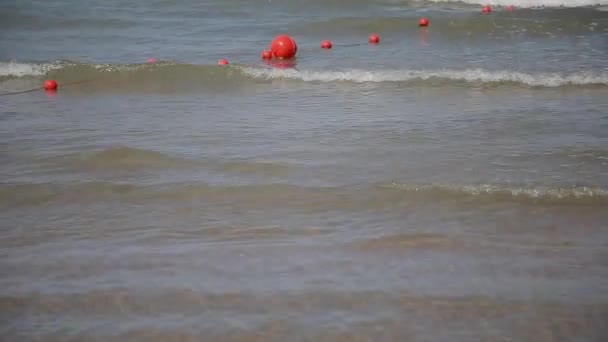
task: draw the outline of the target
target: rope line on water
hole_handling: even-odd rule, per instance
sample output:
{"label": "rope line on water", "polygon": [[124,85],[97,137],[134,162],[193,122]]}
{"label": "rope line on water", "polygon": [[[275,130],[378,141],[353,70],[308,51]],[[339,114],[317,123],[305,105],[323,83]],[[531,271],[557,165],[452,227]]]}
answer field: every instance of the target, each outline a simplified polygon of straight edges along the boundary
{"label": "rope line on water", "polygon": [[[44,90],[44,87],[38,87],[34,88],[25,90],[10,92],[0,93],[0,96],[16,95],[21,94],[28,93],[40,90]],[[95,81],[95,79],[90,79],[86,80],[83,80],[65,83],[62,83],[61,86],[62,87],[73,85],[86,83]]]}
{"label": "rope line on water", "polygon": [[25,90],[13,92],[0,93],[0,96],[14,95],[27,93],[30,92],[37,91],[43,89],[42,87],[38,87],[36,88]]}
{"label": "rope line on water", "polygon": [[356,46],[369,45],[366,43],[352,43],[348,44],[333,44],[333,46],[342,47],[349,47]]}

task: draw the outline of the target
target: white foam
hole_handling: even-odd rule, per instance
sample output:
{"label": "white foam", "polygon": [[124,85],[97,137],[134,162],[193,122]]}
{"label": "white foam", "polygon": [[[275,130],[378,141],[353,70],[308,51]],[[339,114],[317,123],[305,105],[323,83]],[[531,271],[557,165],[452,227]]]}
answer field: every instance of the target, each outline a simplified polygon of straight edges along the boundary
{"label": "white foam", "polygon": [[5,76],[19,77],[30,76],[38,76],[43,75],[54,69],[60,68],[62,66],[58,63],[30,63],[8,62],[0,62],[0,77]]}
{"label": "white foam", "polygon": [[581,7],[603,5],[608,5],[608,0],[427,0],[435,3],[448,2],[461,2],[474,5],[483,5],[506,6],[512,5],[516,7],[524,8],[539,7]]}
{"label": "white foam", "polygon": [[[0,77],[15,77],[17,78],[31,76],[42,76],[53,70],[59,69],[72,66],[89,66],[101,72],[130,71],[135,71],[150,67],[148,64],[128,64],[124,65],[102,64],[76,64],[72,62],[62,61],[51,63],[25,63],[12,61],[10,62],[0,62]],[[159,62],[153,66],[168,65],[168,63],[161,63]]]}
{"label": "white foam", "polygon": [[431,193],[436,191],[440,191],[470,195],[507,195],[515,197],[522,197],[538,199],[544,198],[547,199],[574,199],[597,198],[606,199],[608,196],[608,191],[602,188],[592,187],[551,188],[547,187],[533,188],[524,188],[504,186],[488,184],[474,185],[453,185],[445,184],[423,185],[411,185],[392,182],[388,187],[415,192],[426,192]]}
{"label": "white foam", "polygon": [[597,73],[589,72],[579,72],[565,75],[553,73],[545,73],[531,74],[509,71],[491,71],[479,69],[452,70],[448,69],[436,70],[383,70],[375,71],[361,70],[339,71],[310,71],[290,69],[273,69],[249,67],[244,67],[243,72],[248,75],[256,78],[275,79],[292,79],[304,81],[323,82],[353,82],[357,83],[376,82],[403,82],[419,80],[439,79],[457,81],[484,83],[495,83],[510,82],[543,87],[555,87],[567,85],[608,85],[608,72]]}

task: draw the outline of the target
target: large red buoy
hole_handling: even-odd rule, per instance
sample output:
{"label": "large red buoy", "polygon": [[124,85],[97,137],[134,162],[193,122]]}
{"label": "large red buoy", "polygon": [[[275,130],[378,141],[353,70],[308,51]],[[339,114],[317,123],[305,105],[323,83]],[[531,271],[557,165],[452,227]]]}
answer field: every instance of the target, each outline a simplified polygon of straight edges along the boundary
{"label": "large red buoy", "polygon": [[45,90],[56,90],[58,87],[58,85],[56,81],[54,80],[46,80],[43,86]]}
{"label": "large red buoy", "polygon": [[218,61],[218,65],[228,65],[229,63],[227,59],[221,59]]}
{"label": "large red buoy", "polygon": [[421,27],[425,27],[429,25],[429,20],[426,18],[424,17],[419,20],[419,26]]}
{"label": "large red buoy", "polygon": [[321,42],[321,48],[326,49],[330,49],[332,48],[332,44],[331,41],[327,40],[325,40]]}
{"label": "large red buoy", "polygon": [[271,42],[270,49],[273,56],[282,59],[289,59],[295,57],[297,50],[297,45],[295,41],[290,36],[286,35],[279,35]]}
{"label": "large red buoy", "polygon": [[147,62],[150,64],[154,64],[158,61],[154,58],[148,58]]}
{"label": "large red buoy", "polygon": [[380,39],[379,35],[377,34],[371,34],[369,37],[369,43],[375,44],[379,43]]}
{"label": "large red buoy", "polygon": [[272,52],[268,50],[263,50],[261,54],[262,59],[271,59],[272,57]]}
{"label": "large red buoy", "polygon": [[482,7],[482,13],[486,14],[490,14],[492,10],[490,6],[488,5],[486,5]]}

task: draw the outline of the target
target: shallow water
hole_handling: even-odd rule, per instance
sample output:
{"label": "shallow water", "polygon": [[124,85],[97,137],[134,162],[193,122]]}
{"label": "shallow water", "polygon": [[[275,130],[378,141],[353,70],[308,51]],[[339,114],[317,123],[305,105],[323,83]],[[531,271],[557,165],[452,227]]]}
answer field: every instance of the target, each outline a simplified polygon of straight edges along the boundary
{"label": "shallow water", "polygon": [[[469,341],[474,340],[605,341],[608,312],[608,16],[606,1],[571,1],[566,8],[551,7],[560,1],[511,1],[517,9],[508,13],[500,0],[491,15],[480,15],[478,2],[406,1],[151,1],[87,3],[66,0],[0,3],[0,333],[8,340],[174,340]],[[259,54],[276,34],[288,32],[298,41],[298,59],[287,66],[261,62]],[[45,78],[55,78],[61,87],[57,93],[37,89]],[[366,43],[368,33],[378,32],[382,39],[377,47]],[[424,15],[431,20],[430,28],[418,29],[416,19]],[[335,48],[321,51],[320,40],[331,39]],[[218,58],[229,58],[231,66],[217,67]]]}

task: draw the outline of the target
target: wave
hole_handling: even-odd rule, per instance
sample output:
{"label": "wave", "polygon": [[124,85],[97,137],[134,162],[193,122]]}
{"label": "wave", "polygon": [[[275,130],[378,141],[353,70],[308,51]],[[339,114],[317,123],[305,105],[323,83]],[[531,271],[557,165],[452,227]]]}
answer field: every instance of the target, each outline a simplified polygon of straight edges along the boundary
{"label": "wave", "polygon": [[354,69],[341,71],[329,70],[309,70],[293,68],[277,68],[262,66],[233,65],[221,68],[214,65],[179,64],[170,62],[155,64],[106,65],[59,62],[46,64],[8,63],[0,64],[0,81],[9,79],[44,76],[59,79],[60,85],[81,84],[75,91],[84,87],[91,87],[98,90],[112,89],[175,90],[193,88],[223,89],[228,85],[232,87],[239,86],[255,85],[261,80],[287,79],[308,82],[395,83],[421,83],[440,84],[446,82],[483,84],[516,84],[534,87],[589,86],[608,86],[608,71],[581,71],[569,74],[549,73],[528,73],[505,70],[467,69],[412,69],[372,70]]}
{"label": "wave", "polygon": [[96,152],[65,156],[48,160],[61,169],[66,167],[70,170],[92,172],[99,172],[135,171],[140,170],[151,171],[173,169],[206,169],[215,173],[226,174],[232,174],[244,176],[254,176],[267,178],[287,176],[291,169],[289,165],[281,163],[267,161],[249,160],[207,159],[193,159],[174,156],[155,151],[121,146],[114,146]]}
{"label": "wave", "polygon": [[446,248],[453,244],[453,241],[446,236],[437,234],[419,233],[413,233],[409,234],[398,234],[380,237],[370,238],[355,242],[353,247],[360,250],[367,251],[381,251],[405,249],[411,249],[420,248],[424,249],[435,248]]}
{"label": "wave", "polygon": [[[515,13],[511,13],[496,8],[494,15],[480,17],[476,6],[471,14],[469,11],[434,11],[428,14],[431,18],[432,23],[430,31],[435,42],[450,42],[454,40],[466,41],[492,39],[505,39],[510,40],[514,37],[538,38],[555,37],[587,36],[607,29],[605,16],[593,9],[583,8],[565,9],[546,9],[542,11],[520,10]],[[386,15],[376,16],[349,16],[326,18],[320,18],[299,24],[294,30],[299,35],[314,36],[321,39],[329,34],[339,34],[343,32],[365,36],[371,31],[382,32],[409,32],[414,33],[417,28],[412,26],[412,22],[416,22],[420,13],[416,11],[406,11],[397,16]],[[338,47],[340,42],[335,40]]]}
{"label": "wave", "polygon": [[[106,288],[99,286],[84,290],[59,291],[53,287],[44,291],[31,292],[27,288],[1,294],[0,303],[7,314],[18,318],[26,308],[41,314],[71,314],[77,317],[85,313],[98,312],[112,314],[118,312],[144,316],[149,315],[151,311],[183,313],[199,313],[202,307],[221,311],[249,313],[259,316],[260,308],[270,307],[277,311],[293,312],[295,306],[299,311],[319,307],[336,309],[345,312],[353,311],[353,308],[376,308],[383,305],[395,305],[402,309],[406,306],[417,312],[439,307],[440,312],[448,311],[451,318],[461,315],[463,307],[469,307],[468,313],[477,313],[486,318],[488,312],[495,314],[499,310],[506,312],[520,312],[521,308],[530,306],[529,302],[519,302],[480,297],[458,297],[416,296],[408,292],[346,289],[340,284],[342,288],[308,291],[269,291],[265,293],[250,291],[231,292],[227,289],[215,292],[209,292],[183,287],[164,287],[159,289],[141,288]],[[241,339],[208,339],[213,341],[222,340],[249,341],[258,339],[250,337],[263,335],[272,329],[255,327],[263,331]],[[555,308],[561,306],[558,301],[545,307],[543,303],[538,308],[545,308],[550,314],[554,314]],[[598,325],[603,310],[596,311]],[[107,259],[96,261],[106,266]],[[378,331],[377,324],[368,328]],[[141,331],[148,340],[151,335]],[[106,256],[111,260],[121,256]],[[598,303],[593,306],[602,307],[606,304]],[[563,311],[567,311],[572,307],[564,306]],[[335,337],[321,340],[334,341]],[[317,335],[309,340],[319,340]],[[200,340],[194,337],[186,340]],[[338,340],[358,340],[352,338]],[[177,340],[171,338],[161,340]]]}
{"label": "wave", "polygon": [[49,75],[70,79],[112,75],[118,77],[136,81],[140,77],[162,79],[167,82],[173,80],[186,79],[207,80],[212,79],[217,80],[233,78],[239,80],[249,77],[255,79],[292,79],[304,81],[331,82],[399,82],[437,80],[457,81],[481,83],[517,83],[535,86],[555,87],[566,85],[608,85],[608,73],[604,72],[581,71],[569,74],[547,73],[526,73],[504,70],[495,71],[479,69],[398,70],[363,70],[357,69],[341,71],[321,70],[300,70],[293,68],[273,68],[235,65],[227,68],[219,68],[213,65],[200,65],[165,63],[156,65],[142,64],[118,65],[108,64],[104,65],[92,64],[72,64],[64,63],[39,64],[9,63],[0,64],[0,77],[12,76],[17,77]]}
{"label": "wave", "polygon": [[[19,327],[25,317],[46,329],[7,329],[6,340],[157,341],[287,341],[291,340],[308,341],[464,340],[465,330],[469,340],[491,341],[502,335],[514,340],[548,340],[585,341],[598,340],[605,335],[606,304],[602,300],[569,302],[562,299],[551,300],[558,291],[549,291],[538,299],[531,300],[522,296],[499,296],[481,286],[487,278],[465,279],[470,274],[493,275],[499,271],[480,267],[481,271],[471,267],[469,259],[456,256],[450,269],[435,259],[422,256],[423,264],[418,267],[410,266],[420,259],[401,258],[400,269],[392,265],[400,259],[380,258],[362,264],[356,254],[349,265],[346,261],[317,262],[317,258],[305,259],[298,264],[290,259],[265,266],[280,275],[259,282],[264,286],[238,282],[259,270],[256,261],[266,256],[296,258],[290,255],[268,252],[256,254],[251,262],[243,258],[229,258],[224,262],[214,264],[205,260],[186,260],[179,264],[172,258],[156,255],[153,248],[137,255],[152,256],[145,262],[133,257],[124,258],[123,254],[105,255],[94,260],[71,257],[57,262],[54,267],[78,268],[78,279],[37,281],[39,287],[48,283],[64,286],[47,286],[41,290],[30,284],[19,286],[21,280],[11,268],[6,276],[13,286],[4,290],[0,298],[7,325]],[[546,273],[527,274],[534,266],[509,264],[500,268],[501,277],[507,278],[515,274],[531,284],[529,293],[552,280]],[[212,287],[190,280],[184,273],[188,266],[210,278],[215,275],[229,285]],[[129,282],[130,286],[108,285],[102,280],[127,273],[139,276]],[[456,279],[456,284],[432,283],[435,279]],[[458,284],[475,284],[470,291],[462,293]],[[386,264],[370,273],[369,266],[386,260]],[[242,272],[235,276],[229,272],[233,266]],[[422,291],[416,291],[426,282],[433,285]],[[223,253],[238,255],[239,250],[230,250]],[[223,255],[222,250],[206,252]],[[23,267],[32,267],[28,259]],[[561,279],[551,290],[562,285]],[[154,276],[152,284],[144,281]],[[142,269],[128,267],[141,264]],[[401,280],[401,286],[391,286]],[[297,282],[299,286],[285,286]]]}
{"label": "wave", "polygon": [[[585,160],[591,162],[595,161],[598,162],[608,162],[608,149],[600,148],[588,148],[584,149],[568,148],[564,148],[566,149],[551,150],[544,152],[541,157],[550,157],[565,158]],[[537,158],[540,156],[536,156]]]}
{"label": "wave", "polygon": [[53,70],[58,69],[64,67],[64,63],[23,63],[12,61],[8,62],[0,62],[0,81],[3,78],[24,77],[31,76],[42,76]]}
{"label": "wave", "polygon": [[123,92],[128,91],[141,92],[170,93],[197,92],[201,90],[223,92],[228,86],[234,89],[248,85],[254,81],[245,75],[235,66],[220,68],[216,65],[203,65],[183,64],[167,61],[154,63],[124,64],[96,64],[65,61],[50,63],[18,63],[19,67],[15,67],[15,63],[5,63],[0,65],[0,94],[20,93],[26,90],[30,91],[39,88],[42,78],[51,78],[57,80],[60,88],[87,94],[94,92]]}
{"label": "wave", "polygon": [[233,68],[219,68],[215,65],[205,65],[183,64],[177,63],[170,61],[161,61],[153,63],[111,64],[101,64],[81,62],[66,61],[44,62],[0,62],[0,77],[7,78],[12,78],[38,76],[78,76],[81,78],[88,76],[115,75],[152,74],[163,74],[163,76],[169,76],[176,73],[181,77],[187,76],[192,72],[211,74],[221,74],[227,70],[233,70]]}
{"label": "wave", "polygon": [[495,185],[491,184],[471,185],[433,184],[424,185],[404,184],[396,182],[391,182],[393,183],[381,185],[381,187],[397,189],[404,191],[411,194],[418,194],[423,197],[436,198],[466,198],[473,199],[477,198],[485,200],[491,199],[498,200],[529,200],[547,202],[608,202],[608,189],[596,187],[577,186],[569,187],[517,187],[506,185]]}
{"label": "wave", "polygon": [[360,83],[371,82],[375,83],[384,82],[438,81],[450,81],[485,84],[508,83],[522,84],[535,87],[555,87],[571,85],[595,85],[608,86],[608,73],[580,72],[569,74],[545,73],[532,74],[509,71],[492,71],[481,69],[452,70],[448,69],[438,70],[381,70],[377,71],[363,70],[333,71],[312,71],[287,69],[243,68],[244,72],[256,78],[277,79],[292,79],[310,82],[353,82]]}
{"label": "wave", "polygon": [[[285,239],[295,237],[312,237],[329,234],[333,231],[329,229],[324,229],[316,227],[303,227],[296,229],[292,229],[275,226],[265,227],[251,226],[246,228],[228,227],[214,227],[206,229],[202,231],[196,231],[197,236],[204,234],[211,243],[216,244],[230,243],[235,242],[242,243],[245,241],[265,239]],[[187,239],[192,237],[188,235],[183,237]]]}
{"label": "wave", "polygon": [[44,183],[24,184],[0,184],[0,202],[8,206],[30,206],[43,205],[55,202],[64,203],[80,203],[84,200],[98,200],[110,196],[115,196],[126,195],[135,191],[138,187],[128,184],[120,183],[98,182],[87,182],[83,183],[61,184]]}
{"label": "wave", "polygon": [[125,183],[103,182],[78,182],[65,184],[0,184],[0,202],[9,206],[24,206],[54,203],[58,204],[87,201],[131,201],[140,202],[161,201],[195,203],[205,206],[221,206],[250,208],[266,210],[270,208],[294,208],[312,212],[339,210],[383,210],[390,207],[399,207],[430,203],[489,205],[496,203],[508,202],[538,205],[551,204],[605,206],[608,202],[608,189],[596,187],[520,187],[508,185],[482,185],[434,184],[423,185],[394,182],[355,187],[306,187],[280,183],[260,184],[227,185],[199,183],[186,183],[151,185],[145,186]]}
{"label": "wave", "polygon": [[245,161],[230,161],[219,163],[220,166],[216,169],[221,172],[248,175],[253,175],[267,177],[271,177],[275,176],[280,177],[289,175],[291,169],[289,165],[280,163],[270,162]]}
{"label": "wave", "polygon": [[151,169],[185,167],[194,166],[196,162],[175,157],[169,156],[159,152],[133,148],[122,146],[114,146],[89,155],[83,155],[70,158],[67,164],[72,167],[77,169],[94,170],[100,170]]}
{"label": "wave", "polygon": [[437,3],[459,2],[474,5],[479,5],[481,6],[486,5],[507,6],[512,5],[516,7],[534,8],[535,7],[584,7],[608,5],[608,0],[425,0],[430,2]]}

